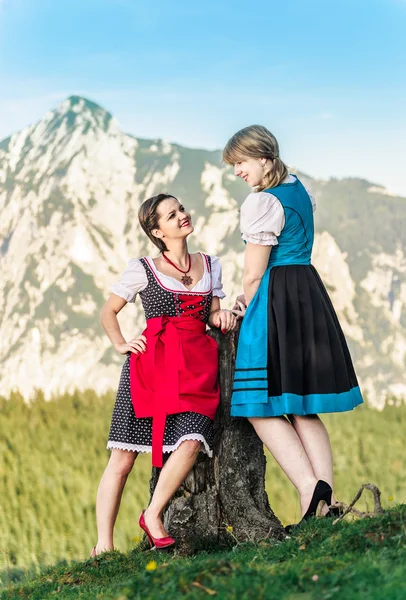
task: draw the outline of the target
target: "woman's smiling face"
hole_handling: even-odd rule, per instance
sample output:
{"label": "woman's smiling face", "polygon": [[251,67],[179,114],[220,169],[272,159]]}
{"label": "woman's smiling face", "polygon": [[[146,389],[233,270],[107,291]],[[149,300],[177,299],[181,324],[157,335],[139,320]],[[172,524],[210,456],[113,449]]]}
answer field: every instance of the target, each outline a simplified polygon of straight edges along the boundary
{"label": "woman's smiling face", "polygon": [[154,235],[158,233],[157,237],[168,239],[184,238],[191,234],[194,230],[191,221],[191,215],[187,212],[182,204],[175,198],[167,198],[160,203],[157,211],[158,217],[158,229],[154,230]]}
{"label": "woman's smiling face", "polygon": [[237,177],[241,177],[247,183],[252,187],[258,186],[262,183],[264,175],[264,164],[262,164],[266,162],[266,159],[262,159],[247,157],[241,157],[238,161],[234,163],[234,173]]}

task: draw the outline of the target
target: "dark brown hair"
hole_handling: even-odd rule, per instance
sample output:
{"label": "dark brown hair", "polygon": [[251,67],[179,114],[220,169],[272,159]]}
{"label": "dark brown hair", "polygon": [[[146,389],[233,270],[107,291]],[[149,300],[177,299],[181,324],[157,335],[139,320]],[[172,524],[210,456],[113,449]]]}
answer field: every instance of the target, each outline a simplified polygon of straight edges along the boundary
{"label": "dark brown hair", "polygon": [[262,183],[254,189],[258,191],[277,186],[283,181],[288,174],[288,168],[279,156],[279,146],[275,137],[265,126],[253,125],[240,130],[229,139],[223,151],[223,161],[229,164],[235,164],[246,157],[257,158],[264,158],[272,160],[270,168],[264,175]]}
{"label": "dark brown hair", "polygon": [[167,248],[163,240],[153,235],[152,230],[159,228],[158,223],[159,217],[157,213],[159,204],[164,200],[171,198],[178,200],[174,196],[165,193],[161,193],[144,201],[139,208],[138,215],[139,222],[143,230],[151,241],[156,245],[161,252],[167,251]]}

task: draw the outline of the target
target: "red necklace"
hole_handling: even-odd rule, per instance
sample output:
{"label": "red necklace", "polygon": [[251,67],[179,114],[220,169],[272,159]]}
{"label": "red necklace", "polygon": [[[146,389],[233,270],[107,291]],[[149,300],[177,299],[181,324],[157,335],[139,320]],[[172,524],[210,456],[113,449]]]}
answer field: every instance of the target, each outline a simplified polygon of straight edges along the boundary
{"label": "red necklace", "polygon": [[166,257],[164,253],[162,253],[164,260],[172,266],[178,271],[182,273],[183,273],[183,278],[182,276],[181,281],[185,286],[189,286],[193,283],[193,279],[188,275],[186,274],[190,271],[191,267],[191,256],[192,255],[188,254],[189,260],[189,265],[187,270],[185,271],[182,270],[168,258]]}

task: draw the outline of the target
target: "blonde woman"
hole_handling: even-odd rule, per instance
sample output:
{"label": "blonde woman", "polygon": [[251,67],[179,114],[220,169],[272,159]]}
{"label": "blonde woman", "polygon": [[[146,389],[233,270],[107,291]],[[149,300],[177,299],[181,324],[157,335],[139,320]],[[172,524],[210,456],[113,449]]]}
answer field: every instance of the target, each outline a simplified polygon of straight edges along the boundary
{"label": "blonde woman", "polygon": [[[277,140],[265,127],[254,125],[238,131],[228,142],[223,153],[224,162],[234,166],[234,173],[253,188],[241,208],[241,233],[246,245],[243,287],[244,295],[239,297],[237,304],[247,306],[239,338],[231,412],[232,416],[248,418],[262,441],[273,455],[300,494],[302,521],[312,517],[323,504],[330,506],[335,503],[333,492],[333,460],[328,434],[317,414],[351,410],[363,402],[344,335],[326,290],[311,260],[314,232],[313,214],[316,203],[296,176],[289,174],[287,167],[281,159]],[[330,514],[336,512],[338,508],[330,508]]]}

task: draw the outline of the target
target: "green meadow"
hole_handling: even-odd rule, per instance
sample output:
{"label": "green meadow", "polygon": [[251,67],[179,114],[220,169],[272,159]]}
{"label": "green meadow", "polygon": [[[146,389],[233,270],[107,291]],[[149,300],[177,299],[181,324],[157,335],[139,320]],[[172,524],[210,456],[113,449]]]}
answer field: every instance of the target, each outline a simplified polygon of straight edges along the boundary
{"label": "green meadow", "polygon": [[[85,560],[96,540],[95,519],[95,496],[99,480],[109,456],[105,448],[114,397],[112,392],[100,397],[91,391],[63,395],[47,402],[39,392],[29,405],[17,394],[8,399],[0,399],[0,575],[2,586],[21,579],[46,565],[62,561]],[[382,490],[382,505],[387,508],[406,502],[406,476],[404,468],[403,438],[406,427],[406,406],[388,406],[381,412],[363,406],[351,413],[328,415],[323,418],[330,433],[335,457],[336,490],[339,500],[349,503],[362,483],[373,482]],[[150,455],[142,455],[137,460],[127,483],[117,524],[115,546],[122,552],[127,552],[137,544],[141,536],[136,522],[140,511],[147,503],[150,468]],[[271,505],[284,524],[299,519],[299,503],[296,493],[272,457],[268,457],[266,485]],[[363,496],[357,506],[360,510],[373,509],[372,497]]]}
{"label": "green meadow", "polygon": [[190,557],[143,550],[138,547],[126,554],[115,551],[86,561],[50,567],[32,579],[13,584],[0,591],[0,600],[52,600],[172,600],[196,600],[212,597],[224,600],[404,600],[406,596],[406,505],[399,505],[376,517],[333,525],[329,519],[312,520],[283,542],[264,541],[257,544],[243,543],[223,552],[203,553]]}

